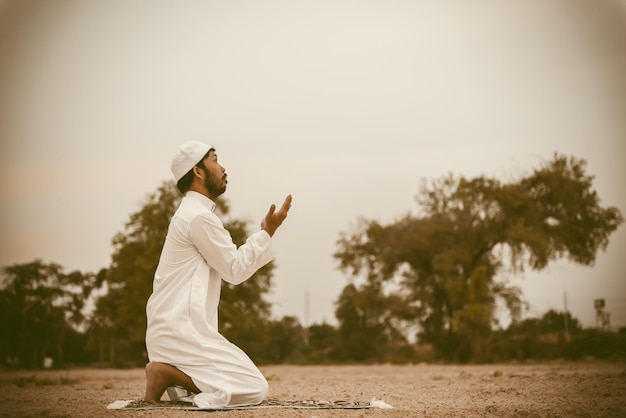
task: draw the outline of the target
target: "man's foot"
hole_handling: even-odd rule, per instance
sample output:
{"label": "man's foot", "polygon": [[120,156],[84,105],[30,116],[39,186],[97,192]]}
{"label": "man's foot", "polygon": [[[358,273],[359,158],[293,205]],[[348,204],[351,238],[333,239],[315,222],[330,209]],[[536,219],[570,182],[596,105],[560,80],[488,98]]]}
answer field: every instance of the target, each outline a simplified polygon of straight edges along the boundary
{"label": "man's foot", "polygon": [[172,365],[158,362],[150,362],[145,366],[146,380],[146,392],[144,400],[151,404],[158,404],[163,394],[168,387],[177,385],[197,393],[200,391],[190,377]]}
{"label": "man's foot", "polygon": [[146,382],[146,392],[144,400],[151,404],[158,404],[162,396],[168,385],[163,372],[163,363],[150,362],[145,366]]}

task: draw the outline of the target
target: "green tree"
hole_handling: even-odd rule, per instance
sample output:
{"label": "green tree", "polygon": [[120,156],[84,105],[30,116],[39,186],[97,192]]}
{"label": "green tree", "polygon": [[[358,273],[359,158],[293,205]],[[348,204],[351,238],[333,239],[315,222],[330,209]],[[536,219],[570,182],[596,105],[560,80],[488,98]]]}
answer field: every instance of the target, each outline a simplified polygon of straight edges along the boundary
{"label": "green tree", "polygon": [[278,320],[269,322],[268,331],[269,343],[267,347],[266,358],[263,359],[268,363],[276,364],[296,362],[300,362],[305,343],[305,331],[296,317],[290,316],[286,316]]}
{"label": "green tree", "polygon": [[474,361],[483,361],[484,346],[489,340],[494,319],[492,315],[494,310],[493,303],[493,298],[489,295],[488,282],[488,277],[483,265],[474,271],[468,281],[468,286],[467,303],[461,308],[454,312],[450,322],[451,330],[457,335],[460,342],[457,352],[457,357],[464,361],[470,360],[468,356],[472,356]]}
{"label": "green tree", "polygon": [[421,341],[432,344],[443,358],[458,360],[479,359],[483,342],[489,338],[494,322],[494,309],[498,300],[503,301],[511,312],[514,322],[518,320],[523,304],[520,290],[507,280],[526,268],[541,270],[551,261],[563,258],[585,265],[594,263],[597,251],[606,249],[610,235],[623,221],[620,211],[613,207],[602,207],[592,185],[593,177],[585,174],[585,161],[556,154],[554,158],[517,182],[505,183],[483,176],[472,179],[445,177],[430,183],[423,183],[417,201],[421,209],[419,216],[409,214],[388,225],[382,225],[375,221],[362,220],[355,233],[341,235],[335,255],[341,269],[354,277],[365,276],[369,287],[382,288],[381,283],[395,282],[399,286],[396,294],[402,299],[404,305],[413,307],[413,320],[419,325]]}
{"label": "green tree", "polygon": [[38,368],[42,366],[44,357],[52,357],[57,365],[62,366],[65,361],[65,342],[67,337],[77,333],[85,324],[86,319],[84,312],[85,304],[95,287],[95,276],[76,271],[66,274],[60,265],[53,263],[45,263],[38,259],[29,263],[12,265],[3,268],[0,295],[0,333],[3,337],[0,346],[0,356],[12,365]]}
{"label": "green tree", "polygon": [[550,333],[550,332],[558,334],[560,340],[567,340],[566,332],[570,334],[576,334],[582,331],[582,326],[577,318],[575,318],[568,312],[566,313],[550,310],[544,314],[538,324],[538,328],[541,332]]}
{"label": "green tree", "polygon": [[308,327],[306,331],[306,335],[308,342],[303,349],[303,353],[307,362],[315,364],[320,364],[337,363],[342,359],[338,342],[339,338],[337,329],[333,326],[326,323],[314,324]]}
{"label": "green tree", "polygon": [[[533,359],[551,359],[568,356],[568,350],[572,351],[571,344],[571,339],[577,340],[582,331],[582,327],[578,319],[573,317],[570,313],[566,313],[549,310],[540,318],[528,318],[518,323],[512,323],[507,329],[502,332],[503,339],[500,343],[504,352],[503,356],[508,359],[513,358],[520,360]],[[577,347],[572,350],[576,351]]]}
{"label": "green tree", "polygon": [[385,295],[379,282],[371,281],[360,287],[352,284],[345,287],[336,304],[336,316],[339,322],[338,332],[340,355],[344,360],[360,362],[380,362],[393,361],[397,348],[406,346],[407,340],[403,332],[403,325],[406,319],[413,317],[412,310],[401,297],[393,294]]}
{"label": "green tree", "polygon": [[112,241],[113,249],[110,268],[101,271],[98,275],[102,281],[105,294],[97,301],[95,314],[92,323],[92,333],[97,342],[101,359],[117,365],[138,364],[145,360],[145,332],[146,326],[145,305],[152,289],[152,281],[169,222],[180,200],[180,194],[172,182],[164,182],[155,193],[148,195],[145,203],[139,211],[130,215],[130,219],[125,225],[125,231],[116,234]]}

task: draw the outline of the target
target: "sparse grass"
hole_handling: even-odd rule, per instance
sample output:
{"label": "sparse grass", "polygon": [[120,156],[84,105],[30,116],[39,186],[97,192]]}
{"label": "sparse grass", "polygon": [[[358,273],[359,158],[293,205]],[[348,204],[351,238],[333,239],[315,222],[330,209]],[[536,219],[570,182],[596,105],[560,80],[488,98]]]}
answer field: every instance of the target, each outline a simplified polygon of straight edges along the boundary
{"label": "sparse grass", "polygon": [[64,385],[68,385],[78,383],[78,379],[69,378],[68,376],[64,376],[57,378],[53,379],[49,378],[39,378],[34,374],[30,376],[23,376],[11,378],[0,378],[0,386],[15,386],[19,387],[34,386],[40,387],[47,386]]}

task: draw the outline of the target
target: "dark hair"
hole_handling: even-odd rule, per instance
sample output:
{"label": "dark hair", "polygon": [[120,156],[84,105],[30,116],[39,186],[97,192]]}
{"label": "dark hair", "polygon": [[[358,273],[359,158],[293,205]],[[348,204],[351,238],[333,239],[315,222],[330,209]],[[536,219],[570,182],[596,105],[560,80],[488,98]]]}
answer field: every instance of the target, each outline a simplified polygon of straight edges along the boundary
{"label": "dark hair", "polygon": [[[187,192],[191,186],[194,178],[193,167],[182,177],[178,181],[176,185],[179,191],[183,194]],[[202,162],[208,157],[210,152],[215,150],[212,147],[202,158],[199,162],[194,165],[197,167],[204,169]]]}

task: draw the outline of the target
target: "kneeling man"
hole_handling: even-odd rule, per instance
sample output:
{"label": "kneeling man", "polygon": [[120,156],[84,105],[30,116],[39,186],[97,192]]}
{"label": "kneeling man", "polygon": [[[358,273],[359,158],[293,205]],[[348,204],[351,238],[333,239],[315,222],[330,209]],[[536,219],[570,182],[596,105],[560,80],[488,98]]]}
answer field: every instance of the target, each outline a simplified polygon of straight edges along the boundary
{"label": "kneeling man", "polygon": [[147,379],[145,401],[157,404],[167,388],[177,386],[196,393],[193,403],[205,407],[237,406],[258,404],[267,396],[268,382],[247,355],[218,332],[218,307],[222,280],[232,284],[240,284],[273,259],[270,251],[272,236],[286,218],[291,205],[291,195],[287,197],[279,210],[272,204],[261,224],[261,229],[251,235],[243,245],[238,248],[214,211],[216,198],[226,191],[227,179],[225,169],[220,165],[214,147],[192,140],[178,148],[171,162],[171,169],[183,198],[171,221],[153,281],[153,291],[146,306],[147,320],[146,343],[149,361],[146,367]]}

